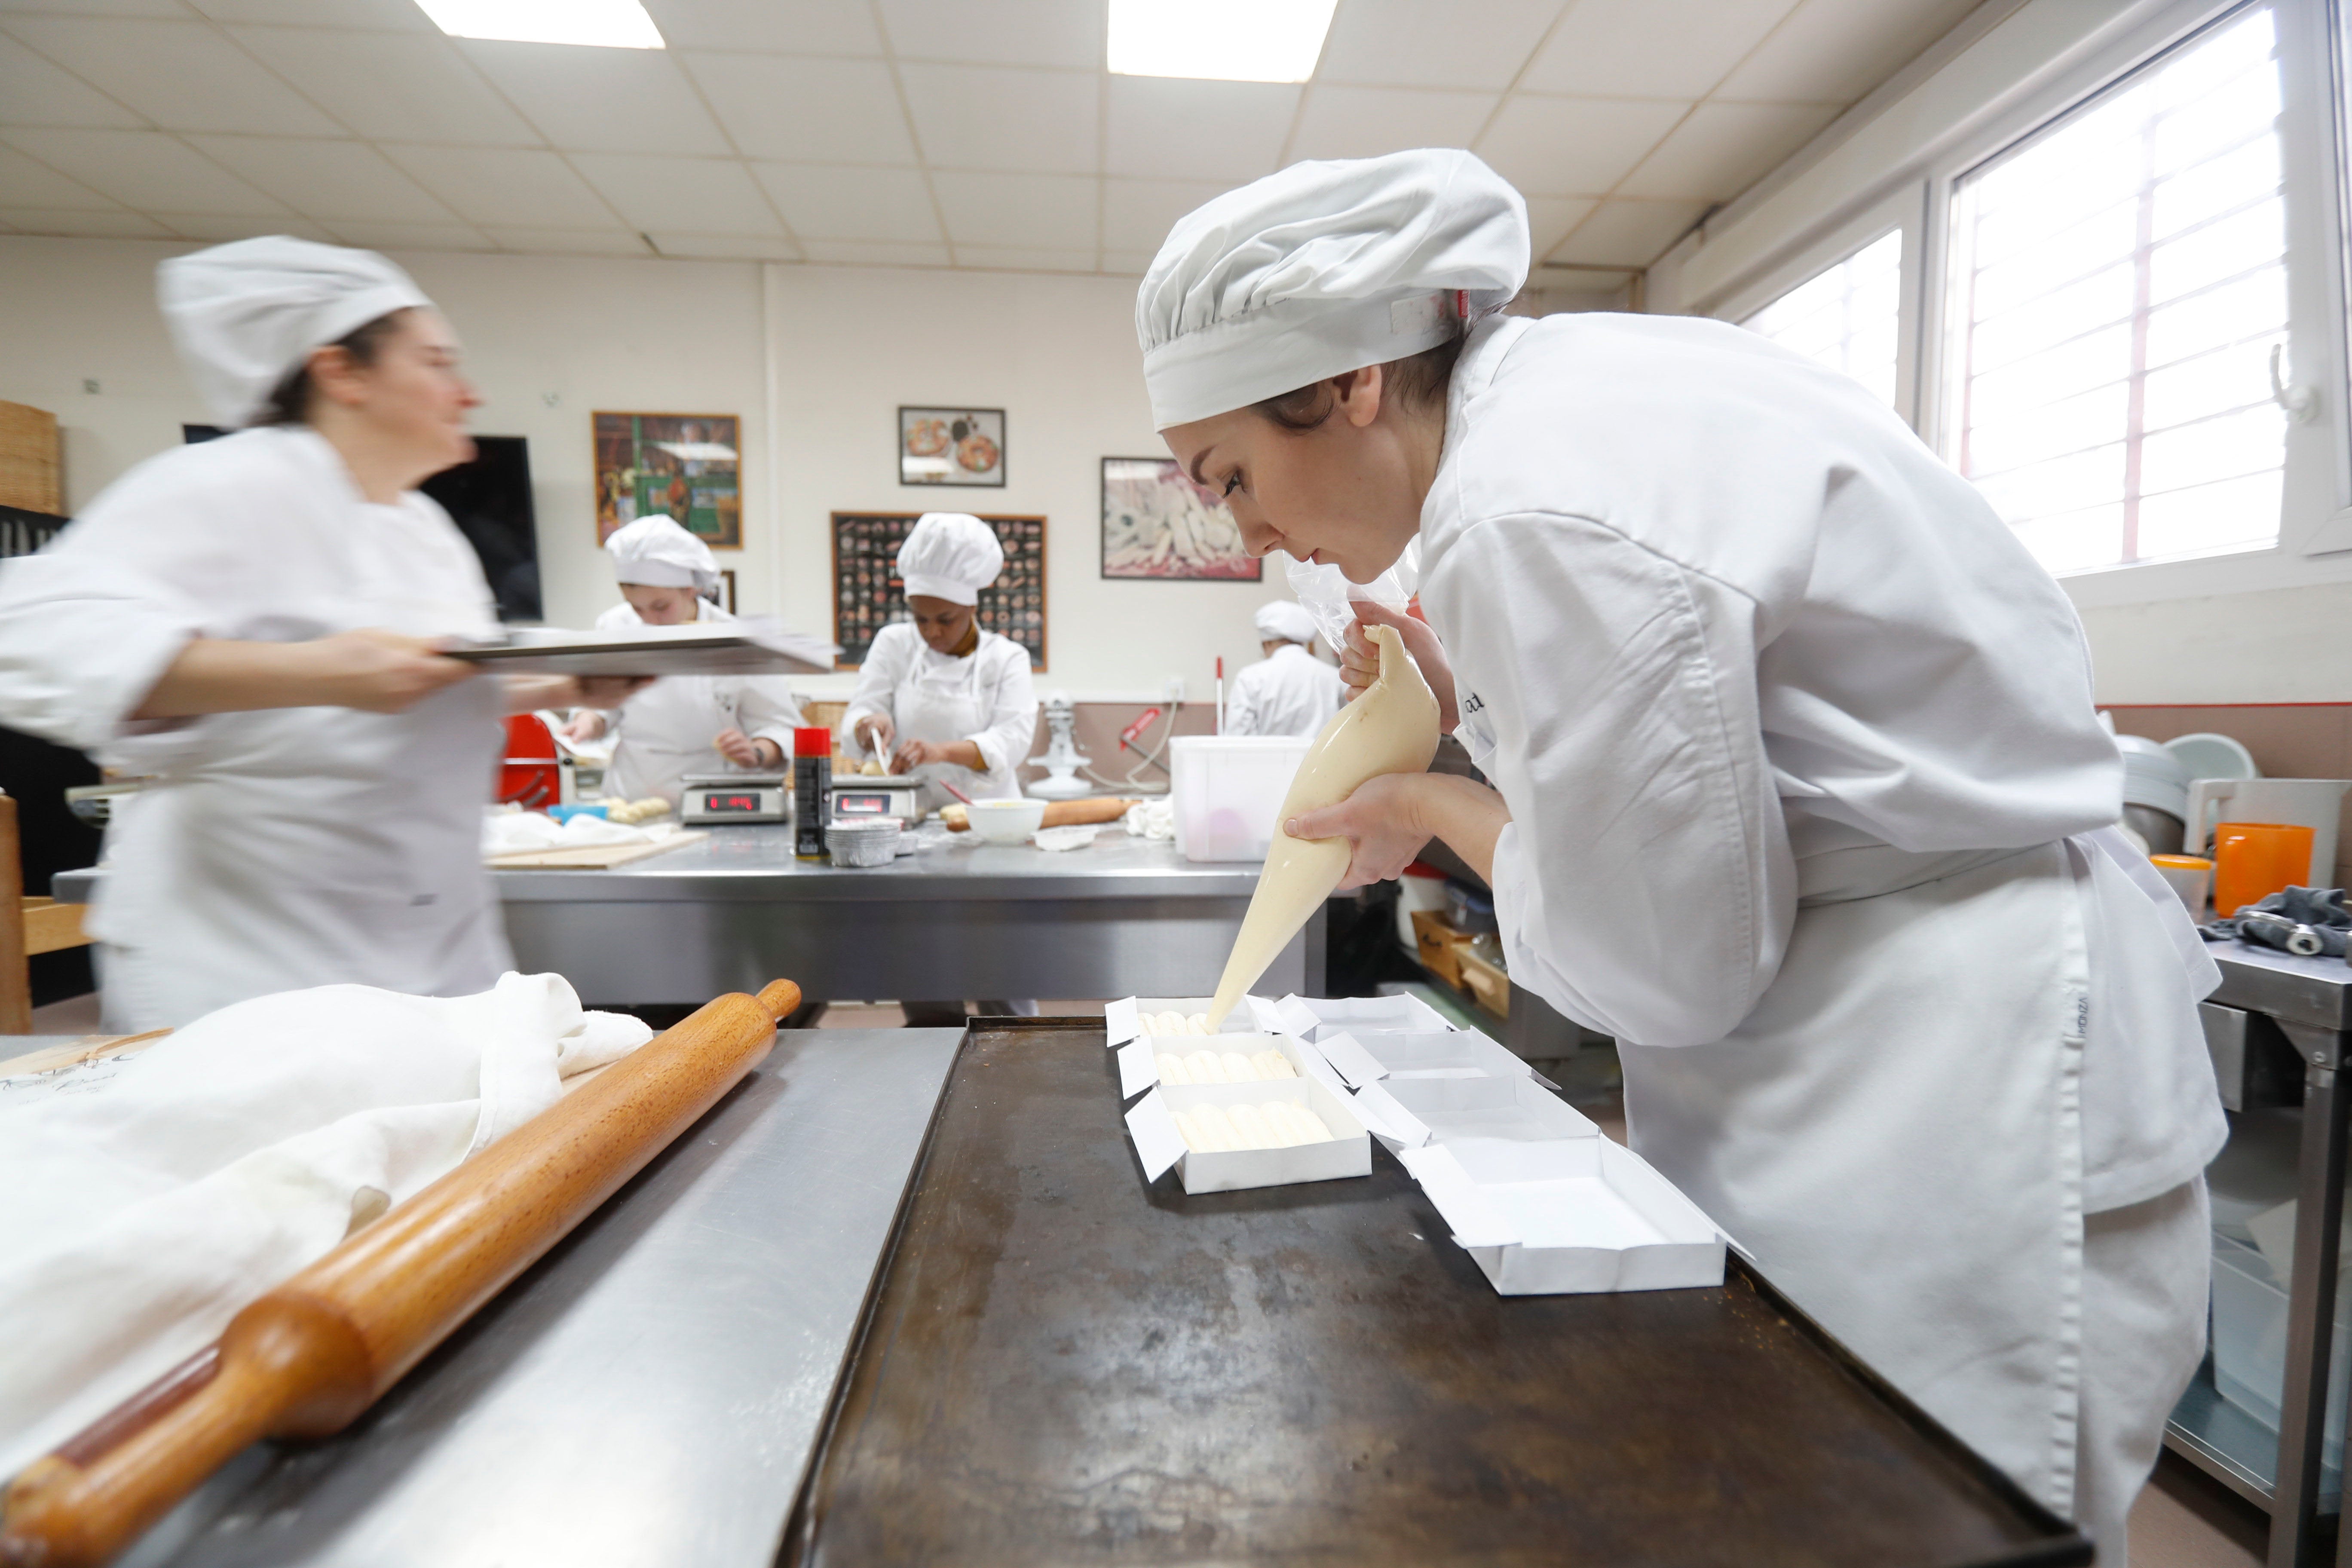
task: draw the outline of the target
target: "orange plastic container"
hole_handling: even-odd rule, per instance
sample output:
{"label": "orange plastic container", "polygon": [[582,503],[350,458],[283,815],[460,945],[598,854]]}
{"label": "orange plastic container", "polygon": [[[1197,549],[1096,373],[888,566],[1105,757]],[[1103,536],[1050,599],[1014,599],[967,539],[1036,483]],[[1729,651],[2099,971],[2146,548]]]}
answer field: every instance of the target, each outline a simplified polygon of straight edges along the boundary
{"label": "orange plastic container", "polygon": [[2215,828],[2214,911],[2220,918],[2232,917],[2238,910],[2287,887],[2305,884],[2309,875],[2315,832],[2309,826],[2252,823],[2221,823]]}

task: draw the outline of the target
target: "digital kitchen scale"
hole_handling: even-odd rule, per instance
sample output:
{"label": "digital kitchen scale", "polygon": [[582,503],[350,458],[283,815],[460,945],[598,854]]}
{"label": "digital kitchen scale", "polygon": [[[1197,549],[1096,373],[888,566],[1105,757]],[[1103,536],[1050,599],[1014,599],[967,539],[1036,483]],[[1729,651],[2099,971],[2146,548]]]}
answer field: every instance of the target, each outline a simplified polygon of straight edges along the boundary
{"label": "digital kitchen scale", "polygon": [[681,785],[680,821],[687,826],[786,823],[792,820],[786,775],[780,773],[744,773],[686,776]]}
{"label": "digital kitchen scale", "polygon": [[919,820],[920,814],[917,803],[923,781],[906,775],[835,774],[832,784],[830,815],[835,817],[857,818],[892,816],[910,825]]}

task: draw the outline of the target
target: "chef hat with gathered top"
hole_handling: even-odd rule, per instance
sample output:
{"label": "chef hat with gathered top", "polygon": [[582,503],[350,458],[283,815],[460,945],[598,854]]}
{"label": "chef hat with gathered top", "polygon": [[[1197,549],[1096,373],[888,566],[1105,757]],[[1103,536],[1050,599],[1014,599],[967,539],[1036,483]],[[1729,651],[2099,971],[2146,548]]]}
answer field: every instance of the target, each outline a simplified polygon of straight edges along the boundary
{"label": "chef hat with gathered top", "polygon": [[979,591],[993,583],[1003,566],[1003,550],[993,531],[978,517],[964,513],[931,512],[922,514],[898,552],[897,566],[906,595],[939,598],[964,605],[976,605]]}
{"label": "chef hat with gathered top", "polygon": [[692,587],[701,597],[715,594],[720,583],[720,574],[707,545],[667,515],[655,515],[636,520],[616,530],[607,540],[604,547],[611,557],[617,581],[623,584],[670,587]]}
{"label": "chef hat with gathered top", "polygon": [[1364,160],[1300,163],[1217,197],[1176,223],[1138,289],[1136,322],[1156,429],[1167,428],[1244,407],[1344,373],[1435,348],[1516,296],[1528,274],[1530,244],[1525,201],[1473,153],[1426,148]]}
{"label": "chef hat with gathered top", "polygon": [[1262,640],[1282,640],[1311,646],[1316,634],[1315,623],[1309,613],[1298,603],[1286,599],[1269,602],[1259,608],[1255,615],[1255,626]]}
{"label": "chef hat with gathered top", "polygon": [[242,426],[262,412],[275,389],[313,350],[337,342],[370,321],[404,308],[429,307],[432,302],[401,268],[379,254],[281,236],[246,239],[164,261],[158,268],[158,300],[170,333],[208,409],[224,426]]}

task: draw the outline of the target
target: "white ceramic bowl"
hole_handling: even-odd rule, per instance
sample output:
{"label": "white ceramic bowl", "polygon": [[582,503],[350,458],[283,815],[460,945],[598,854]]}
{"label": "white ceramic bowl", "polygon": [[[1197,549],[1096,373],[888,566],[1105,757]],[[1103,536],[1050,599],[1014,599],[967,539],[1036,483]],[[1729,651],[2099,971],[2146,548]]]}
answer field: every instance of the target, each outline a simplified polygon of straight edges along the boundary
{"label": "white ceramic bowl", "polygon": [[1042,826],[1046,802],[1034,799],[975,800],[967,809],[971,829],[985,841],[997,844],[1020,844]]}

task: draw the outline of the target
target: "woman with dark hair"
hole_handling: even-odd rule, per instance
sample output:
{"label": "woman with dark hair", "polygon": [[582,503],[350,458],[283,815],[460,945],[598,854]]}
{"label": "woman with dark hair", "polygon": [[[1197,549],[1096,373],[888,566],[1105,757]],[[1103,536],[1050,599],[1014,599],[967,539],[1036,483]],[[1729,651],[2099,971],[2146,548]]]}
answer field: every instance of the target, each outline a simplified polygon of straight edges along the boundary
{"label": "woman with dark hair", "polygon": [[[1396,625],[1489,786],[1451,774],[1387,775],[1283,830],[1352,845],[1349,887],[1396,875],[1435,836],[1490,880],[1512,978],[1620,1044],[1632,1142],[1830,1330],[2043,1502],[2087,1526],[2105,1562],[2123,1560],[2123,1521],[2201,1351],[2209,1238],[2201,1170],[2226,1135],[2193,1005],[2219,978],[2166,887],[2119,836],[2120,760],[2095,715],[2086,652],[2072,605],[1984,500],[1863,386],[1720,321],[1623,315],[1503,316],[1530,263],[1522,199],[1469,153],[1432,150],[1353,163],[1301,163],[1217,199],[1177,225],[1140,286],[1137,321],[1156,426],[1192,479],[1228,499],[1252,550],[1282,549],[1368,584],[1421,542],[1423,621],[1360,605],[1359,619]],[[1358,634],[1349,683],[1366,683],[1369,651]]]}
{"label": "woman with dark hair", "polygon": [[108,1027],[129,1031],[179,1025],[229,1003],[280,990],[347,981],[432,996],[487,990],[510,962],[480,855],[481,815],[502,750],[504,712],[586,700],[577,682],[488,680],[440,647],[496,631],[494,603],[470,547],[417,483],[473,456],[467,418],[479,399],[461,373],[452,330],[403,271],[380,256],[280,237],[243,241],[163,263],[158,284],[165,321],[214,417],[237,434],[149,458],[110,487],[46,550],[0,572],[0,719],[155,781],[120,812],[93,910]]}

